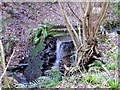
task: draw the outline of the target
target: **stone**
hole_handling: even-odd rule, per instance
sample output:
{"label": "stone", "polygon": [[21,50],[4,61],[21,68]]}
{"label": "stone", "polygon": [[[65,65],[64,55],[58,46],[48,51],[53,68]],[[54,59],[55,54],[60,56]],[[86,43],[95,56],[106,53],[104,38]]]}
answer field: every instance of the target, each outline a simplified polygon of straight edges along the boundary
{"label": "stone", "polygon": [[117,33],[118,34],[120,35],[120,30],[118,30]]}
{"label": "stone", "polygon": [[[26,78],[27,81],[29,82],[36,79],[41,76],[44,75],[45,71],[51,69],[51,66],[52,68],[54,61],[55,63],[56,57],[56,53],[55,55],[56,47],[56,40],[58,40],[54,37],[49,35],[49,36],[46,37],[44,43],[43,42],[43,47],[40,53],[39,51],[36,55],[37,56],[30,56],[30,54],[28,58],[25,59],[28,59],[24,61],[27,61],[28,65],[24,71],[24,73],[23,73]],[[31,49],[30,47],[29,50]]]}

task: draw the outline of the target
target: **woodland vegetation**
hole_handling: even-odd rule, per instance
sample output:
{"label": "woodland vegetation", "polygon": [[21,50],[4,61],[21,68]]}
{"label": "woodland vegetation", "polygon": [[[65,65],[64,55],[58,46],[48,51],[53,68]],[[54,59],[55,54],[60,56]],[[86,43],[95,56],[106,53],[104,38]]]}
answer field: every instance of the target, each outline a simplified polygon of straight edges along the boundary
{"label": "woodland vegetation", "polygon": [[119,49],[120,27],[120,2],[116,0],[113,2],[81,2],[77,3],[69,2],[63,3],[65,2],[38,2],[34,3],[28,2],[2,2],[0,10],[2,11],[1,15],[2,19],[1,23],[2,27],[0,31],[0,83],[1,87],[6,88],[120,88],[119,73],[120,69],[119,54]]}

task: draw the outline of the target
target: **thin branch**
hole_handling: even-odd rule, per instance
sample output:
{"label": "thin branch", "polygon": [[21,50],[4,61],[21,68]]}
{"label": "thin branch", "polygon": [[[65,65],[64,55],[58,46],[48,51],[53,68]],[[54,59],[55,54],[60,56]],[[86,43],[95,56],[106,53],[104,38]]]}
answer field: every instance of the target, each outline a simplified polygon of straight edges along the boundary
{"label": "thin branch", "polygon": [[0,44],[1,56],[1,61],[4,73],[5,74],[1,76],[0,81],[0,85],[2,81],[1,82],[2,78],[4,78],[4,86],[8,88],[9,86],[9,84],[7,80],[6,70],[5,67],[6,69],[5,60],[5,55],[2,42],[0,39]]}
{"label": "thin branch", "polygon": [[74,44],[77,50],[77,47],[78,49],[77,43],[74,36],[72,30],[71,32],[71,27],[72,27],[71,23],[70,23],[68,18],[60,2],[59,1],[59,5],[61,9],[61,13],[62,12],[64,18],[67,25],[68,31],[71,37]]}
{"label": "thin branch", "polygon": [[14,49],[12,54],[10,58],[4,71],[1,77],[0,76],[0,81],[1,83],[2,79],[6,73],[6,71],[12,59],[15,52],[15,49]]}
{"label": "thin branch", "polygon": [[84,40],[83,44],[85,44],[86,37],[89,35],[87,35],[86,26],[87,26],[86,23],[86,19],[88,14],[90,2],[89,3],[88,1],[87,6],[83,19],[83,42]]}
{"label": "thin branch", "polygon": [[[80,19],[79,18],[75,12],[74,12],[69,3],[68,4],[69,9],[73,12],[72,13],[77,20],[81,23],[82,23],[82,20]],[[73,28],[72,26],[73,31],[75,34],[80,43],[83,43],[81,42],[81,38],[80,35],[82,34],[80,34],[78,35],[77,33]],[[80,29],[79,32],[80,33]]]}
{"label": "thin branch", "polygon": [[78,33],[79,37],[80,43],[82,46],[83,41],[82,40],[82,36],[80,24],[78,24],[78,28],[79,34]]}
{"label": "thin branch", "polygon": [[97,34],[99,27],[102,21],[103,20],[106,13],[107,9],[109,5],[109,2],[104,2],[103,6],[100,12],[100,15],[97,22],[96,23],[95,28],[94,26],[95,34],[96,35]]}
{"label": "thin branch", "polygon": [[[6,68],[5,63],[5,55],[2,43],[1,39],[0,41],[0,45],[1,55],[1,61],[3,69],[4,70],[5,70],[5,66]],[[5,72],[5,74],[6,74],[6,73]],[[4,78],[5,80],[5,77]],[[1,81],[0,80],[0,82],[1,82]]]}
{"label": "thin branch", "polygon": [[72,12],[74,16],[78,21],[82,23],[82,21],[73,10],[68,2],[68,6],[69,8]]}

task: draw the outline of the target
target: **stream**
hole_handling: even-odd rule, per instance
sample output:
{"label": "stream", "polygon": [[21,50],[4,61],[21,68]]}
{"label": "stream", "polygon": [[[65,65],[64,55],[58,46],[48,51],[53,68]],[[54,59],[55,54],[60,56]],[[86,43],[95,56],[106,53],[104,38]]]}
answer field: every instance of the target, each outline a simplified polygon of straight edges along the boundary
{"label": "stream", "polygon": [[[46,59],[49,61],[47,61],[49,65],[49,62],[51,62],[49,67],[45,65],[44,68],[48,68],[47,67],[49,68],[47,69],[44,70],[49,70],[50,68],[50,67],[54,66],[56,67],[63,72],[64,70],[61,65],[66,64],[68,66],[70,66],[72,62],[74,59],[75,58],[71,57],[73,55],[74,47],[73,43],[71,39],[70,35],[58,35],[54,36],[56,39],[56,41],[54,41],[55,46],[56,46],[56,49],[55,49],[51,51],[48,51],[52,48],[48,48],[48,50],[44,52],[46,54],[42,56],[46,56],[45,61]],[[41,67],[39,66],[35,66],[38,64],[40,64],[36,62],[38,61],[35,62],[32,64],[33,63],[29,64],[33,66],[30,67],[30,71],[28,71],[28,74],[24,75],[24,72],[23,75],[20,76],[19,73],[13,72],[12,73],[14,74],[10,74],[9,71],[7,71],[9,75],[7,76],[13,76],[17,81],[21,83],[25,83],[27,82],[26,78],[30,78],[33,77],[33,78],[29,80],[33,80],[38,77],[41,76],[36,70],[37,70]],[[111,30],[112,31],[107,33],[111,34],[115,34],[116,33],[119,28],[120,30],[120,26],[117,28],[115,28]],[[31,68],[33,68],[33,67],[37,67],[38,68],[34,68],[33,70],[34,71],[32,74]],[[48,54],[51,54],[52,55],[52,59],[51,56],[48,56]],[[36,76],[36,71],[37,73],[38,76]],[[26,71],[29,70],[28,68]],[[25,76],[29,75],[28,76],[28,77]],[[52,41],[55,39],[51,40]],[[50,46],[52,45],[47,45]],[[55,56],[56,58],[53,57]],[[49,42],[48,44],[50,44]],[[31,75],[30,73],[31,71]],[[34,76],[35,74],[35,78]],[[35,63],[37,64],[34,64]],[[35,69],[35,72],[34,70]],[[56,44],[55,43],[56,42]]]}
{"label": "stream", "polygon": [[59,70],[59,65],[61,57],[60,56],[61,51],[62,47],[61,48],[62,42],[59,40],[57,40],[56,48],[57,46],[56,51],[56,60],[54,64],[54,66],[56,66]]}
{"label": "stream", "polygon": [[57,40],[56,45],[56,59],[54,65],[55,66],[59,69],[60,68],[60,64],[64,56],[65,57],[68,55],[66,54],[70,54],[69,53],[70,48],[69,47],[71,46],[66,44],[70,44],[72,41],[69,35],[63,35],[65,36],[61,35],[58,35],[60,36],[56,36]]}

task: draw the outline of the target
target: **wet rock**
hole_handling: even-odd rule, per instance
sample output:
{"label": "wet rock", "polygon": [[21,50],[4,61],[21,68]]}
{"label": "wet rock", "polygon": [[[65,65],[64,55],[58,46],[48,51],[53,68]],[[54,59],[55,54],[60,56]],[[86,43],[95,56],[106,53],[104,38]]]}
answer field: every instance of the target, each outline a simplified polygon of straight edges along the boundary
{"label": "wet rock", "polygon": [[118,34],[120,35],[120,30],[118,30],[117,33]]}
{"label": "wet rock", "polygon": [[52,36],[48,36],[45,40],[46,48],[54,51],[56,50],[56,40],[57,40],[54,36],[54,39]]}
{"label": "wet rock", "polygon": [[24,74],[27,80],[27,81],[31,81],[36,79],[41,76],[44,75],[45,71],[51,69],[51,66],[52,68],[54,61],[55,63],[56,57],[56,53],[55,55],[56,47],[56,40],[57,40],[56,38],[52,36],[48,36],[45,40],[43,44],[44,44],[42,50],[42,51],[37,53],[36,56],[30,56],[25,59],[28,59],[24,61],[26,62],[27,60],[28,66],[24,71]]}
{"label": "wet rock", "polygon": [[61,57],[65,57],[69,55],[72,55],[74,50],[74,45],[72,41],[68,42],[63,42],[61,48],[62,46]]}
{"label": "wet rock", "polygon": [[[46,74],[45,75],[46,70],[50,70],[53,65],[54,67],[56,60],[57,62],[57,54],[60,54],[60,60],[59,64],[60,62],[59,68],[60,66],[60,71],[64,73],[64,63],[67,66],[71,66],[72,62],[73,64],[74,57],[72,57],[74,53],[73,50],[74,52],[74,45],[72,41],[68,41],[60,43],[60,48],[59,46],[60,52],[56,52],[56,49],[58,48],[56,48],[58,44],[57,43],[56,44],[57,40],[56,38],[52,36],[49,36],[45,39],[44,44],[42,50],[42,51],[37,53],[37,55],[33,57],[29,55],[29,57],[26,57],[24,61],[24,63],[28,63],[28,65],[26,69],[24,70],[24,74],[26,78],[27,81],[29,82],[36,79],[41,76],[45,76]],[[31,49],[30,47],[29,50]]]}
{"label": "wet rock", "polygon": [[69,67],[70,66],[71,66],[74,60],[73,53],[74,55],[74,45],[72,41],[68,41],[70,42],[64,42],[60,45],[63,45],[61,47],[61,51],[60,56],[61,54],[60,58],[61,57],[60,67],[60,71],[63,72],[64,72],[65,68],[64,70],[64,64]]}

